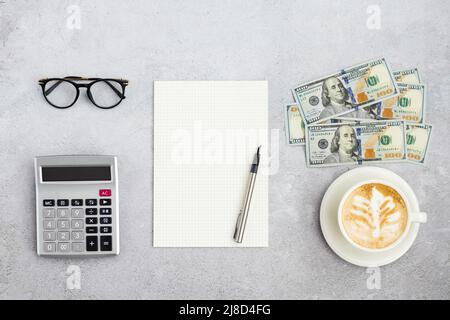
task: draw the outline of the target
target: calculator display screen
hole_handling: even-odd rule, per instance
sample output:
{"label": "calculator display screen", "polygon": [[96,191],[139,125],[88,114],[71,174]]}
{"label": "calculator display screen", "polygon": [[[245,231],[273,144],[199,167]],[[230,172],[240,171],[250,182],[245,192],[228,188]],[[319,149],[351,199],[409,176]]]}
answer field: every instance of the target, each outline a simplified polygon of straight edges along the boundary
{"label": "calculator display screen", "polygon": [[59,166],[55,167],[42,167],[42,181],[45,182],[76,181],[111,181],[111,170],[110,166]]}

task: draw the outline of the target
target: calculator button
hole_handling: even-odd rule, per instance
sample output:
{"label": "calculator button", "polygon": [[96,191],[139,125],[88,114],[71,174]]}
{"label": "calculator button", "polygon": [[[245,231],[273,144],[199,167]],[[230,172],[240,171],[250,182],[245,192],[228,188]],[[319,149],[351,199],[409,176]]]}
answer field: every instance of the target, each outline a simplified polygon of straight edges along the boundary
{"label": "calculator button", "polygon": [[73,229],[83,229],[84,227],[84,223],[82,219],[75,219],[71,221],[72,230]]}
{"label": "calculator button", "polygon": [[43,200],[43,206],[46,207],[50,207],[55,206],[55,200],[52,200],[47,199]]}
{"label": "calculator button", "polygon": [[58,247],[58,252],[70,252],[70,243],[65,242],[63,243],[58,243],[57,249]]}
{"label": "calculator button", "polygon": [[97,199],[86,199],[86,206],[96,206],[97,204]]}
{"label": "calculator button", "polygon": [[83,200],[81,199],[72,199],[71,201],[71,205],[74,206],[82,206],[83,204]]}
{"label": "calculator button", "polygon": [[98,232],[98,228],[96,227],[86,227],[86,233],[96,233]]}
{"label": "calculator button", "polygon": [[112,227],[110,226],[103,226],[100,228],[100,232],[103,233],[112,233]]}
{"label": "calculator button", "polygon": [[48,231],[43,233],[43,237],[44,241],[55,241],[56,239],[56,232],[48,232]]}
{"label": "calculator button", "polygon": [[72,251],[75,252],[83,252],[84,250],[84,243],[80,242],[76,242],[78,243],[72,243]]}
{"label": "calculator button", "polygon": [[58,218],[68,218],[69,216],[69,209],[65,209],[66,208],[62,209],[57,209],[57,214]]}
{"label": "calculator button", "polygon": [[43,217],[46,218],[55,218],[55,209],[51,209],[45,208],[43,210]]}
{"label": "calculator button", "polygon": [[71,210],[71,214],[72,218],[83,218],[84,216],[84,210],[80,208],[74,208]]}
{"label": "calculator button", "polygon": [[100,205],[102,206],[111,205],[111,199],[100,199]]}
{"label": "calculator button", "polygon": [[97,208],[86,208],[86,215],[97,215]]}
{"label": "calculator button", "polygon": [[111,195],[111,189],[100,189],[99,192],[99,196],[102,197],[110,197]]}
{"label": "calculator button", "polygon": [[72,234],[72,240],[77,241],[84,240],[84,233],[81,231],[73,231]]}
{"label": "calculator button", "polygon": [[56,229],[56,221],[54,220],[44,220],[44,230],[52,230]]}
{"label": "calculator button", "polygon": [[70,229],[70,221],[68,220],[58,220],[57,226],[58,224],[58,229]]}
{"label": "calculator button", "polygon": [[57,201],[57,205],[62,207],[69,206],[69,200],[67,199],[58,199]]}
{"label": "calculator button", "polygon": [[87,236],[86,239],[86,250],[89,251],[98,251],[98,237],[96,236]]}
{"label": "calculator button", "polygon": [[111,208],[100,208],[100,215],[111,215]]}
{"label": "calculator button", "polygon": [[66,241],[70,240],[70,236],[69,232],[58,232],[58,241]]}
{"label": "calculator button", "polygon": [[104,217],[100,218],[100,223],[103,224],[110,224],[112,223],[112,219],[109,217]]}
{"label": "calculator button", "polygon": [[56,244],[54,243],[44,243],[44,247],[43,247],[45,252],[55,252],[56,250]]}
{"label": "calculator button", "polygon": [[101,251],[112,251],[112,236],[100,236],[100,245]]}
{"label": "calculator button", "polygon": [[97,224],[97,218],[86,218],[86,224]]}

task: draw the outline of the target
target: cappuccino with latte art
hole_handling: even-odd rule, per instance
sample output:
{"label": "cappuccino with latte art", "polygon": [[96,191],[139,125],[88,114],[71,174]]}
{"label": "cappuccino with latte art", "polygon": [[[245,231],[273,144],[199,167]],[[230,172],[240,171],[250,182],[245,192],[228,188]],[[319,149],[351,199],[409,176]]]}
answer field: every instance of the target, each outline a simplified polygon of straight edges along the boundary
{"label": "cappuccino with latte art", "polygon": [[402,236],[406,229],[408,221],[408,209],[404,199],[394,188],[385,184],[376,182],[359,185],[346,196],[341,205],[341,215],[340,213],[341,224],[348,238],[356,244],[364,248],[377,250],[387,248],[392,245]]}

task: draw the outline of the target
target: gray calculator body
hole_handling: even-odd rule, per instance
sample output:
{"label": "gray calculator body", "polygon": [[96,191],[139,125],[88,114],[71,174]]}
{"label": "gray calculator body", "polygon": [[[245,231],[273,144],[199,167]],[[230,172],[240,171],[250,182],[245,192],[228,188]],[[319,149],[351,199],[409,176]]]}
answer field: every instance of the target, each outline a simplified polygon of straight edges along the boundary
{"label": "gray calculator body", "polygon": [[37,254],[44,256],[65,256],[116,255],[120,252],[119,235],[119,199],[117,159],[115,156],[91,155],[68,155],[66,156],[44,156],[35,158],[36,210],[37,244]]}

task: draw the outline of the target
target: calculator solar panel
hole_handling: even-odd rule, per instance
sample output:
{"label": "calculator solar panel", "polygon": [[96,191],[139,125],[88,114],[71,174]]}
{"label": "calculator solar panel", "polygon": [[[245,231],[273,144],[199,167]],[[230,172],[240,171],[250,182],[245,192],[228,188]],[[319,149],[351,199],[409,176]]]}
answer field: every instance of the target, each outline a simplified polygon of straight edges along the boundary
{"label": "calculator solar panel", "polygon": [[69,156],[47,156],[35,158],[36,200],[37,254],[47,256],[79,256],[119,254],[119,208],[117,162],[117,158],[113,156],[73,155]]}

